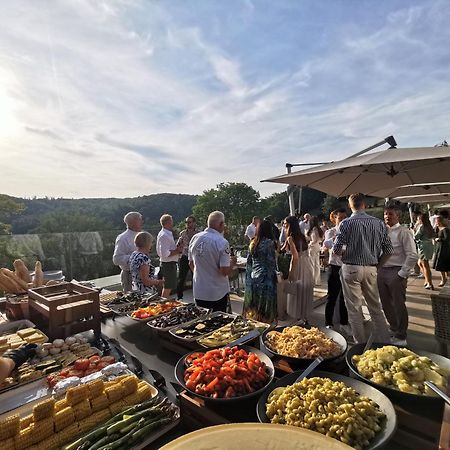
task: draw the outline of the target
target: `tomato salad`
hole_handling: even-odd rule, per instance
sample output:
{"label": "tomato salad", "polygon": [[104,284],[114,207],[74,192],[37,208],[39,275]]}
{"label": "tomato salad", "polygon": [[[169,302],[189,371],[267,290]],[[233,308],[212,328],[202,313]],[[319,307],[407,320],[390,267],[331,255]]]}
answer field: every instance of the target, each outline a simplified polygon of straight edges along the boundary
{"label": "tomato salad", "polygon": [[260,389],[266,385],[270,377],[265,363],[261,361],[256,354],[237,347],[225,347],[218,349],[210,350],[205,353],[197,352],[191,354],[186,357],[185,362],[187,368],[184,373],[184,379],[187,388],[197,394],[215,399],[220,398],[232,398],[249,394]]}

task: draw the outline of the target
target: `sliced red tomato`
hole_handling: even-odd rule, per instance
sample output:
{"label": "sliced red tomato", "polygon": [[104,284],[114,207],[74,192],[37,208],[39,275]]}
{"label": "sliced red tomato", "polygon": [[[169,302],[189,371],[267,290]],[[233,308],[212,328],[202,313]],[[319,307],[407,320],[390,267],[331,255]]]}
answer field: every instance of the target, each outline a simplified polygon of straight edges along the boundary
{"label": "sliced red tomato", "polygon": [[93,363],[100,360],[101,359],[99,355],[94,355],[90,357],[89,360],[92,364]]}
{"label": "sliced red tomato", "polygon": [[79,370],[83,371],[88,369],[90,364],[90,361],[87,359],[83,358],[76,361],[75,362],[73,366],[74,370]]}

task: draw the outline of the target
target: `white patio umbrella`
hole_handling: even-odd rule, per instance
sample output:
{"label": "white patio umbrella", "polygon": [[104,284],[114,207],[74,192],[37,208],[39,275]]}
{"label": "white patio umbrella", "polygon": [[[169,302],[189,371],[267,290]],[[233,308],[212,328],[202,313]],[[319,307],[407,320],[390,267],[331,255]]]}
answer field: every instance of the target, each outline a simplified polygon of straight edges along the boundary
{"label": "white patio umbrella", "polygon": [[313,188],[337,197],[359,192],[369,195],[382,189],[394,189],[401,186],[425,183],[447,182],[450,178],[450,147],[420,147],[418,148],[394,148],[383,151],[353,157],[284,175],[271,178],[263,181],[296,185]]}
{"label": "white patio umbrella", "polygon": [[388,198],[401,197],[421,195],[429,194],[430,195],[442,194],[450,191],[450,181],[448,182],[443,182],[425,183],[401,186],[396,188],[384,188],[377,191],[371,192],[370,195],[377,197]]}
{"label": "white patio umbrella", "polygon": [[413,196],[406,196],[396,197],[393,199],[405,203],[439,203],[448,202],[450,199],[450,192],[445,193],[437,194],[429,194]]}

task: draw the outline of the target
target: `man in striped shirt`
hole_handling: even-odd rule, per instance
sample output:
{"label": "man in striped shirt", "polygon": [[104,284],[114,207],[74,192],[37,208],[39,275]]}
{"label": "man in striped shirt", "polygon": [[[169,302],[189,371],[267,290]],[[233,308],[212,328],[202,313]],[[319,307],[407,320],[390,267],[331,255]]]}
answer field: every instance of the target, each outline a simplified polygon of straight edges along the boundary
{"label": "man in striped shirt", "polygon": [[350,324],[354,338],[356,342],[365,342],[364,320],[362,311],[363,299],[367,305],[371,317],[375,340],[379,342],[390,342],[389,332],[379,297],[377,282],[377,269],[383,265],[394,251],[386,226],[381,220],[369,215],[365,211],[365,198],[363,194],[352,194],[349,198],[349,205],[353,213],[350,217],[342,221],[333,249],[334,253],[342,256],[341,281]]}

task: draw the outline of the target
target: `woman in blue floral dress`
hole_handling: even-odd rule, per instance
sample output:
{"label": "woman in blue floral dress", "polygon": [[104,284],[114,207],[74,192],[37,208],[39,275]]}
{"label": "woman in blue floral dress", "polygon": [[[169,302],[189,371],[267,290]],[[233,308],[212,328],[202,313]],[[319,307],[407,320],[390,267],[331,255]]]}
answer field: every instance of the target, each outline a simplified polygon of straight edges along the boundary
{"label": "woman in blue floral dress", "polygon": [[255,238],[251,242],[249,248],[249,254],[247,259],[246,278],[244,301],[244,315],[249,318],[268,323],[274,322],[277,317],[277,288],[276,265],[276,245],[274,241],[271,222],[265,220],[258,225]]}
{"label": "woman in blue floral dress", "polygon": [[150,260],[149,256],[153,242],[153,238],[151,234],[145,231],[137,234],[134,241],[137,250],[132,253],[129,260],[130,270],[132,278],[132,288],[134,292],[145,293],[155,293],[158,287],[164,286],[164,280],[159,280],[155,278],[155,269]]}

